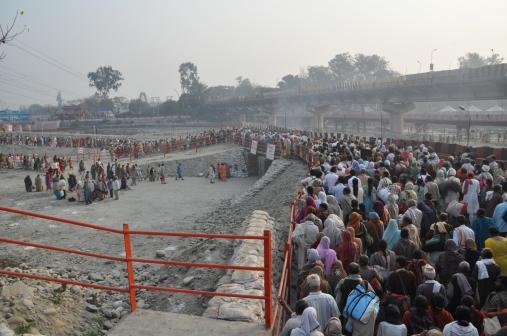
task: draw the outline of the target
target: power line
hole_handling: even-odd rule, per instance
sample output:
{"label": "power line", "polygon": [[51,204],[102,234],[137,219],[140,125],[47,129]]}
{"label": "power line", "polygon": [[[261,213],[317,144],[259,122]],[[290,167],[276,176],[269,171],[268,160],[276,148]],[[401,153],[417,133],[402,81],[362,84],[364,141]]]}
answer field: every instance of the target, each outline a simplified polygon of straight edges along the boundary
{"label": "power line", "polygon": [[41,98],[37,98],[30,96],[14,92],[7,90],[3,89],[5,88],[0,88],[0,92],[4,92],[10,94],[23,97],[29,99],[36,101],[40,101],[42,100]]}
{"label": "power line", "polygon": [[0,63],[0,68],[3,68],[3,71],[5,71],[7,75],[18,77],[19,79],[32,82],[37,84],[43,87],[46,87],[51,88],[57,91],[60,91],[69,93],[78,96],[86,96],[86,94],[81,94],[69,89],[59,89],[46,82],[40,80],[32,76],[28,75],[25,74],[6,66]]}
{"label": "power line", "polygon": [[56,93],[50,93],[49,91],[39,90],[41,89],[30,88],[29,86],[23,85],[19,85],[19,83],[16,84],[2,79],[0,79],[0,84],[8,85],[9,86],[23,90],[28,90],[36,94],[47,96],[51,97],[56,98]]}
{"label": "power line", "polygon": [[12,43],[6,44],[8,45],[16,48],[40,60],[61,70],[73,76],[78,79],[86,82],[82,75],[76,73],[68,70],[54,62],[51,61],[27,49],[16,44],[11,42]]}
{"label": "power line", "polygon": [[37,53],[50,60],[56,63],[65,68],[69,71],[76,73],[78,73],[78,71],[76,71],[59,60],[29,45],[24,42],[19,41],[21,40],[16,40],[16,43],[34,52],[35,53]]}

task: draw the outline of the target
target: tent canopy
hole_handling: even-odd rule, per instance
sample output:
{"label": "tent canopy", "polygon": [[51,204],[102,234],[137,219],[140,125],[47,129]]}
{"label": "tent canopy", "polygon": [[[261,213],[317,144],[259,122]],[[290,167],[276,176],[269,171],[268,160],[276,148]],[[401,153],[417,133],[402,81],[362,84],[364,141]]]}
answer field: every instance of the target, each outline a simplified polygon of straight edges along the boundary
{"label": "tent canopy", "polygon": [[488,112],[502,112],[506,110],[502,108],[502,107],[497,104],[491,107],[486,110]]}
{"label": "tent canopy", "polygon": [[448,105],[446,106],[440,110],[438,111],[441,112],[454,112],[458,111],[449,105]]}

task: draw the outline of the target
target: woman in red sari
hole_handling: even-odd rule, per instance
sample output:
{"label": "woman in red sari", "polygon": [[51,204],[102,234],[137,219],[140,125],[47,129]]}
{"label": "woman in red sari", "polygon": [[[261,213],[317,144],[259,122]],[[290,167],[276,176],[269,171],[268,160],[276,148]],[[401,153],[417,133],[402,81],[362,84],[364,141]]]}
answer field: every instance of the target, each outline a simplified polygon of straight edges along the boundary
{"label": "woman in red sari", "polygon": [[346,270],[348,269],[348,265],[356,260],[356,257],[359,251],[359,249],[353,240],[352,234],[348,230],[344,230],[341,237],[343,241],[339,244],[338,249],[338,253],[339,259]]}

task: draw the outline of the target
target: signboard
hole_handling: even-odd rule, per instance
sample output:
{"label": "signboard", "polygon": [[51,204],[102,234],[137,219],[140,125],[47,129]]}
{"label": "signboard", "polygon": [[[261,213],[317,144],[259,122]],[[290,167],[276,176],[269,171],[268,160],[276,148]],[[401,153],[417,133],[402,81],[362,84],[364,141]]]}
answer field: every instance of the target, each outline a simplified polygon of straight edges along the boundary
{"label": "signboard", "polygon": [[82,147],[78,147],[78,154],[84,154],[84,148]]}
{"label": "signboard", "polygon": [[30,118],[30,113],[26,112],[22,112],[10,110],[2,110],[4,111],[0,111],[0,120],[9,121],[16,121],[29,120]]}
{"label": "signboard", "polygon": [[254,154],[255,155],[257,151],[257,143],[258,145],[257,141],[253,140],[252,139],[251,146],[251,151],[250,149],[251,154]]}
{"label": "signboard", "polygon": [[274,160],[276,146],[273,144],[269,144],[267,145],[266,154],[266,158],[270,160]]}

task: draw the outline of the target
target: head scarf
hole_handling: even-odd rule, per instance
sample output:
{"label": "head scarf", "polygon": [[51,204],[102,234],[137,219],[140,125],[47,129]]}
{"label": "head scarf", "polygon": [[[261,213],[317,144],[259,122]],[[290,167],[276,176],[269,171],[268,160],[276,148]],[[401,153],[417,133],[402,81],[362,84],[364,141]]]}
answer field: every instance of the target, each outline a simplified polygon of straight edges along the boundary
{"label": "head scarf", "polygon": [[373,207],[373,208],[378,215],[379,217],[383,218],[384,216],[384,203],[380,200],[378,199],[374,202]]}
{"label": "head scarf", "polygon": [[347,230],[343,231],[341,237],[342,241],[338,248],[339,255],[343,265],[347,265],[354,261],[357,250],[356,246],[353,240],[353,235],[350,231],[354,230],[351,226]]}
{"label": "head scarf", "polygon": [[372,211],[368,213],[368,218],[373,221],[376,222],[378,222],[380,219],[379,215],[374,211]]}
{"label": "head scarf", "polygon": [[388,223],[388,225],[383,235],[383,239],[386,240],[388,249],[392,249],[393,247],[400,238],[400,234],[401,230],[398,228],[398,224],[396,219],[391,219]]}
{"label": "head scarf", "polygon": [[313,263],[317,261],[318,260],[320,260],[320,256],[317,250],[315,249],[310,249],[307,251],[308,259],[308,263]]}
{"label": "head scarf", "polygon": [[318,194],[318,198],[316,202],[317,206],[321,205],[319,204],[327,203],[327,200],[325,192],[321,191]]}
{"label": "head scarf", "polygon": [[319,244],[317,248],[317,250],[321,259],[324,263],[324,272],[326,275],[330,273],[329,272],[334,261],[336,257],[336,253],[334,250],[330,249],[330,241],[329,237],[325,236],[323,237],[322,237]]}
{"label": "head scarf", "polygon": [[320,325],[317,319],[317,312],[315,308],[312,307],[308,307],[303,311],[301,324],[299,328],[298,328],[302,335],[309,336],[310,336],[313,331],[319,329]]}
{"label": "head scarf", "polygon": [[337,216],[341,216],[341,210],[339,206],[339,204],[334,195],[327,195],[326,198],[326,202],[327,200],[328,207],[331,213],[337,215]]}
{"label": "head scarf", "polygon": [[307,217],[308,213],[308,208],[311,207],[316,208],[316,205],[314,200],[313,197],[309,196],[307,196],[305,201],[305,205],[300,209],[296,218],[296,222],[299,223],[305,219]]}
{"label": "head scarf", "polygon": [[324,222],[324,229],[328,228],[329,227],[334,227],[341,231],[345,229],[344,223],[343,222],[340,217],[334,214],[330,214],[326,219]]}
{"label": "head scarf", "polygon": [[353,227],[355,231],[358,232],[360,228],[362,218],[360,214],[356,212],[352,212],[349,216],[349,220],[347,226]]}
{"label": "head scarf", "polygon": [[395,204],[397,202],[398,198],[396,194],[392,193],[391,192],[387,198],[387,202],[391,204]]}

